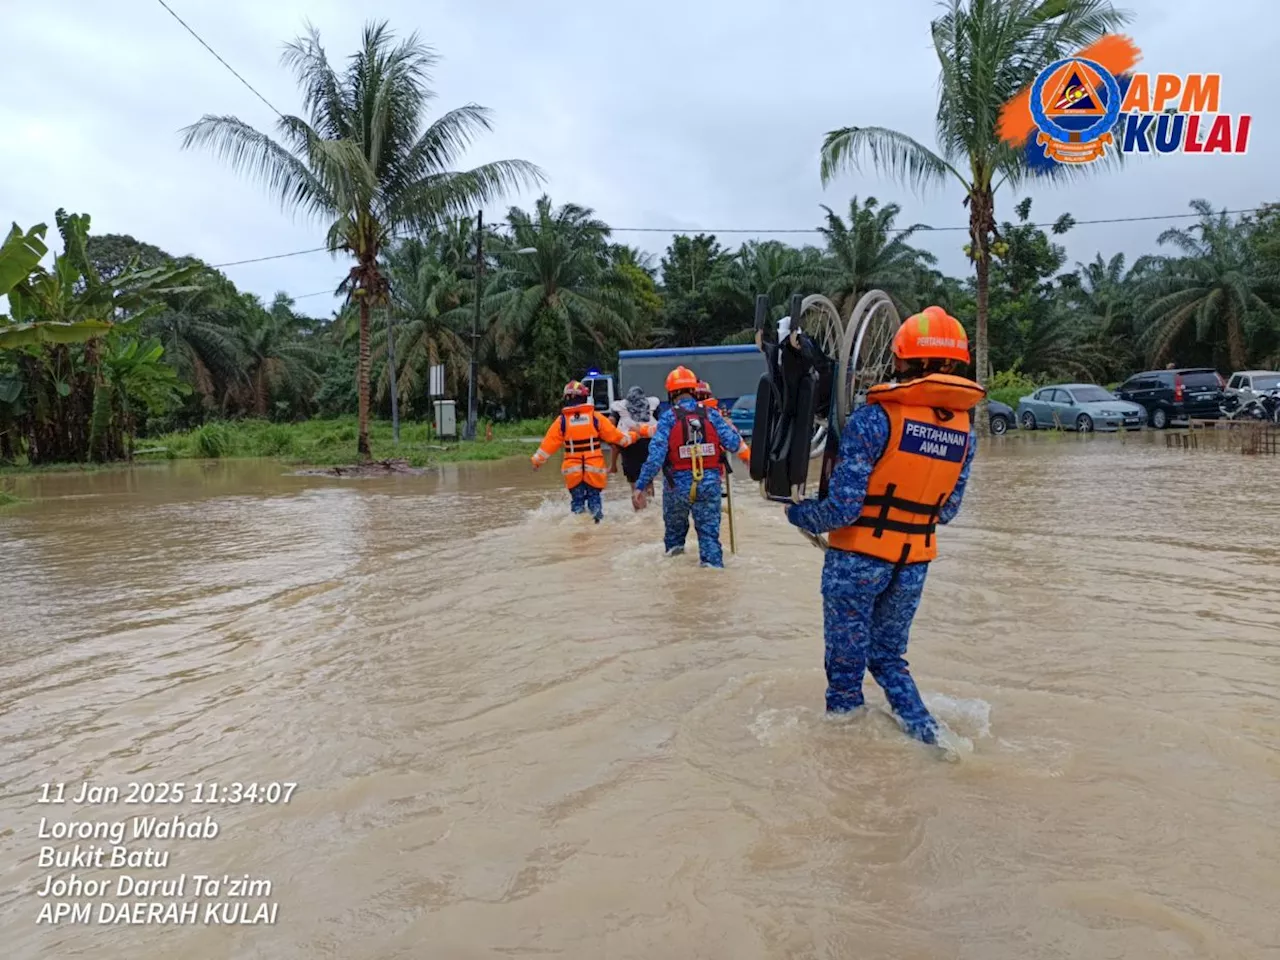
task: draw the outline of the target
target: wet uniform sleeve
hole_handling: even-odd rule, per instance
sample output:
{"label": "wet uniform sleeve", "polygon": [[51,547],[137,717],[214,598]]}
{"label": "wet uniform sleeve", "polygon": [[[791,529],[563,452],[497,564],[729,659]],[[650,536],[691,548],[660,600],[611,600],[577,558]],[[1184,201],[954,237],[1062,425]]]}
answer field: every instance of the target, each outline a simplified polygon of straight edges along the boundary
{"label": "wet uniform sleeve", "polygon": [[637,478],[636,490],[644,490],[654,480],[664,463],[668,450],[669,435],[674,423],[674,415],[669,409],[660,416],[652,436],[647,458]]}
{"label": "wet uniform sleeve", "polygon": [[810,499],[788,507],[786,511],[787,519],[794,525],[815,535],[853,524],[861,512],[871,472],[887,447],[889,436],[889,417],[879,405],[868,404],[855,411],[850,417],[842,434],[836,462],[828,487],[828,496],[821,500]]}
{"label": "wet uniform sleeve", "polygon": [[951,522],[959,512],[967,485],[971,466],[977,445],[976,428],[971,430],[964,464],[961,474],[951,495],[940,511],[938,517],[939,523],[946,524]]}

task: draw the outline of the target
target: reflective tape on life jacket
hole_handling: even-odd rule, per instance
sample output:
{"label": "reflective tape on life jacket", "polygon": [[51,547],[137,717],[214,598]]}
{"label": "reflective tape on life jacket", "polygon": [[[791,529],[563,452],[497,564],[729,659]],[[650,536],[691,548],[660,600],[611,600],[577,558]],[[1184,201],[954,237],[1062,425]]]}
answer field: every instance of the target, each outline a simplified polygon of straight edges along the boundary
{"label": "reflective tape on life jacket", "polygon": [[852,525],[830,532],[829,546],[895,563],[929,562],[937,557],[936,530],[939,514],[952,493],[962,471],[970,440],[971,408],[985,393],[979,385],[960,377],[933,375],[902,384],[888,384],[869,390],[868,401],[881,405],[889,420],[889,439],[884,453],[871,472],[861,514]]}

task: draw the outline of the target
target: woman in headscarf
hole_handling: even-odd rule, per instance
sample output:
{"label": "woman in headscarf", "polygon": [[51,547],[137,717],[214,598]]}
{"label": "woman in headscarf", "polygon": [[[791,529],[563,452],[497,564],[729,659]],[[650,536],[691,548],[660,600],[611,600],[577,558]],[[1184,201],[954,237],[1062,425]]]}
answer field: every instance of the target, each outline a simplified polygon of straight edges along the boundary
{"label": "woman in headscarf", "polygon": [[[613,453],[612,471],[616,473],[618,457],[621,457],[624,473],[634,493],[636,480],[648,455],[650,442],[646,434],[651,435],[656,423],[655,412],[660,403],[659,398],[647,396],[639,386],[632,386],[623,400],[613,402],[612,406],[618,417],[618,429],[623,432],[639,431],[642,435],[631,444],[620,451],[615,447]],[[653,494],[651,483],[648,493]]]}

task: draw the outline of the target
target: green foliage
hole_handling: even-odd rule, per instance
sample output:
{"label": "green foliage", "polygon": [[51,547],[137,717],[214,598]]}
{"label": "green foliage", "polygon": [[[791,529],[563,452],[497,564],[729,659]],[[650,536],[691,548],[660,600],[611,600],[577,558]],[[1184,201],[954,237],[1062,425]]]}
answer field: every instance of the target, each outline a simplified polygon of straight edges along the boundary
{"label": "green foliage", "polygon": [[[58,213],[65,249],[48,269],[37,266],[15,288],[16,316],[1,327],[78,323],[107,303],[112,321],[80,343],[36,341],[0,351],[0,462],[41,464],[129,458],[140,435],[139,455],[178,457],[272,456],[299,462],[346,463],[359,436],[357,377],[358,310],[347,308],[327,320],[302,316],[282,293],[267,305],[203,264],[175,260],[119,271],[110,283],[94,280],[98,267],[82,258],[93,246],[86,219]],[[727,250],[712,236],[676,236],[655,270],[644,252],[610,243],[608,227],[579,205],[554,206],[544,196],[530,212],[513,207],[502,227],[488,229],[476,348],[480,411],[498,421],[550,415],[558,406],[562,384],[591,366],[613,370],[619,348],[750,341],[755,294],[766,292],[778,316],[792,293],[821,292],[844,304],[872,284],[887,285],[904,310],[935,302],[971,325],[976,305],[976,282],[946,276],[895,231],[895,205],[855,200],[846,219],[827,211],[823,249],[755,240]],[[1280,362],[1279,207],[1237,220],[1197,202],[1200,224],[1162,237],[1179,255],[1142,257],[1130,267],[1120,255],[1069,266],[1057,238],[1073,226],[1068,216],[1046,229],[1033,224],[1031,201],[1022,201],[990,259],[990,353],[998,371],[988,382],[990,397],[1011,405],[1043,383],[1076,379],[1108,384],[1167,361],[1216,364],[1221,371]],[[388,308],[374,311],[372,370],[378,387],[370,443],[379,456],[406,456],[413,462],[510,455],[511,444],[440,444],[428,436],[432,410],[426,391],[430,366],[445,364],[447,392],[464,412],[476,301],[474,224],[462,222],[390,246],[379,263],[392,284]],[[388,329],[394,329],[403,443],[390,443]]]}
{"label": "green foliage", "polygon": [[230,432],[225,424],[219,423],[211,423],[198,428],[193,434],[192,441],[195,449],[201,457],[209,459],[216,459],[228,456],[232,450],[232,441]]}
{"label": "green foliage", "polygon": [[1016,368],[998,371],[988,380],[988,398],[1007,404],[1016,410],[1019,399],[1038,388],[1042,384],[1037,379],[1027,375]]}
{"label": "green foliage", "polygon": [[449,111],[427,124],[428,109],[435,96],[429,76],[439,57],[415,34],[398,43],[387,22],[369,22],[345,72],[334,70],[314,28],[285,47],[284,63],[292,68],[303,91],[308,118],[291,116],[280,119],[281,141],[274,140],[235,117],[207,115],[185,130],[184,146],[207,145],[236,168],[260,180],[287,206],[304,212],[326,226],[329,250],[348,252],[355,261],[342,287],[359,304],[359,363],[357,371],[359,419],[358,453],[369,456],[368,428],[370,309],[387,305],[391,293],[380,259],[392,236],[411,229],[427,232],[440,222],[502,197],[509,190],[544,181],[539,169],[524,160],[493,161],[467,171],[450,170],[474,135],[491,128],[488,110],[472,103]]}

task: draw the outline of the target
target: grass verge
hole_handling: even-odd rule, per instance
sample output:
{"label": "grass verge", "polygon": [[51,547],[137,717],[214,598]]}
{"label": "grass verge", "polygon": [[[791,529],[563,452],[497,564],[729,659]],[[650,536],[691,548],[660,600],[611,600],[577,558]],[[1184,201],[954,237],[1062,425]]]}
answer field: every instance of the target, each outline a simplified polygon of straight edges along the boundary
{"label": "grass verge", "polygon": [[[355,417],[294,423],[275,423],[263,420],[216,421],[193,430],[137,439],[135,446],[135,463],[145,463],[176,459],[268,458],[299,466],[333,466],[357,463],[357,425]],[[442,463],[490,461],[516,456],[531,456],[537,445],[527,438],[541,439],[549,421],[527,420],[492,425],[492,439],[484,439],[489,425],[482,421],[477,427],[477,441],[443,441],[433,436],[427,423],[400,423],[400,444],[394,444],[390,421],[375,421],[370,424],[370,444],[374,460],[403,459],[416,468]],[[0,474],[108,469],[122,464],[72,464],[32,467],[21,464],[0,469]]]}

